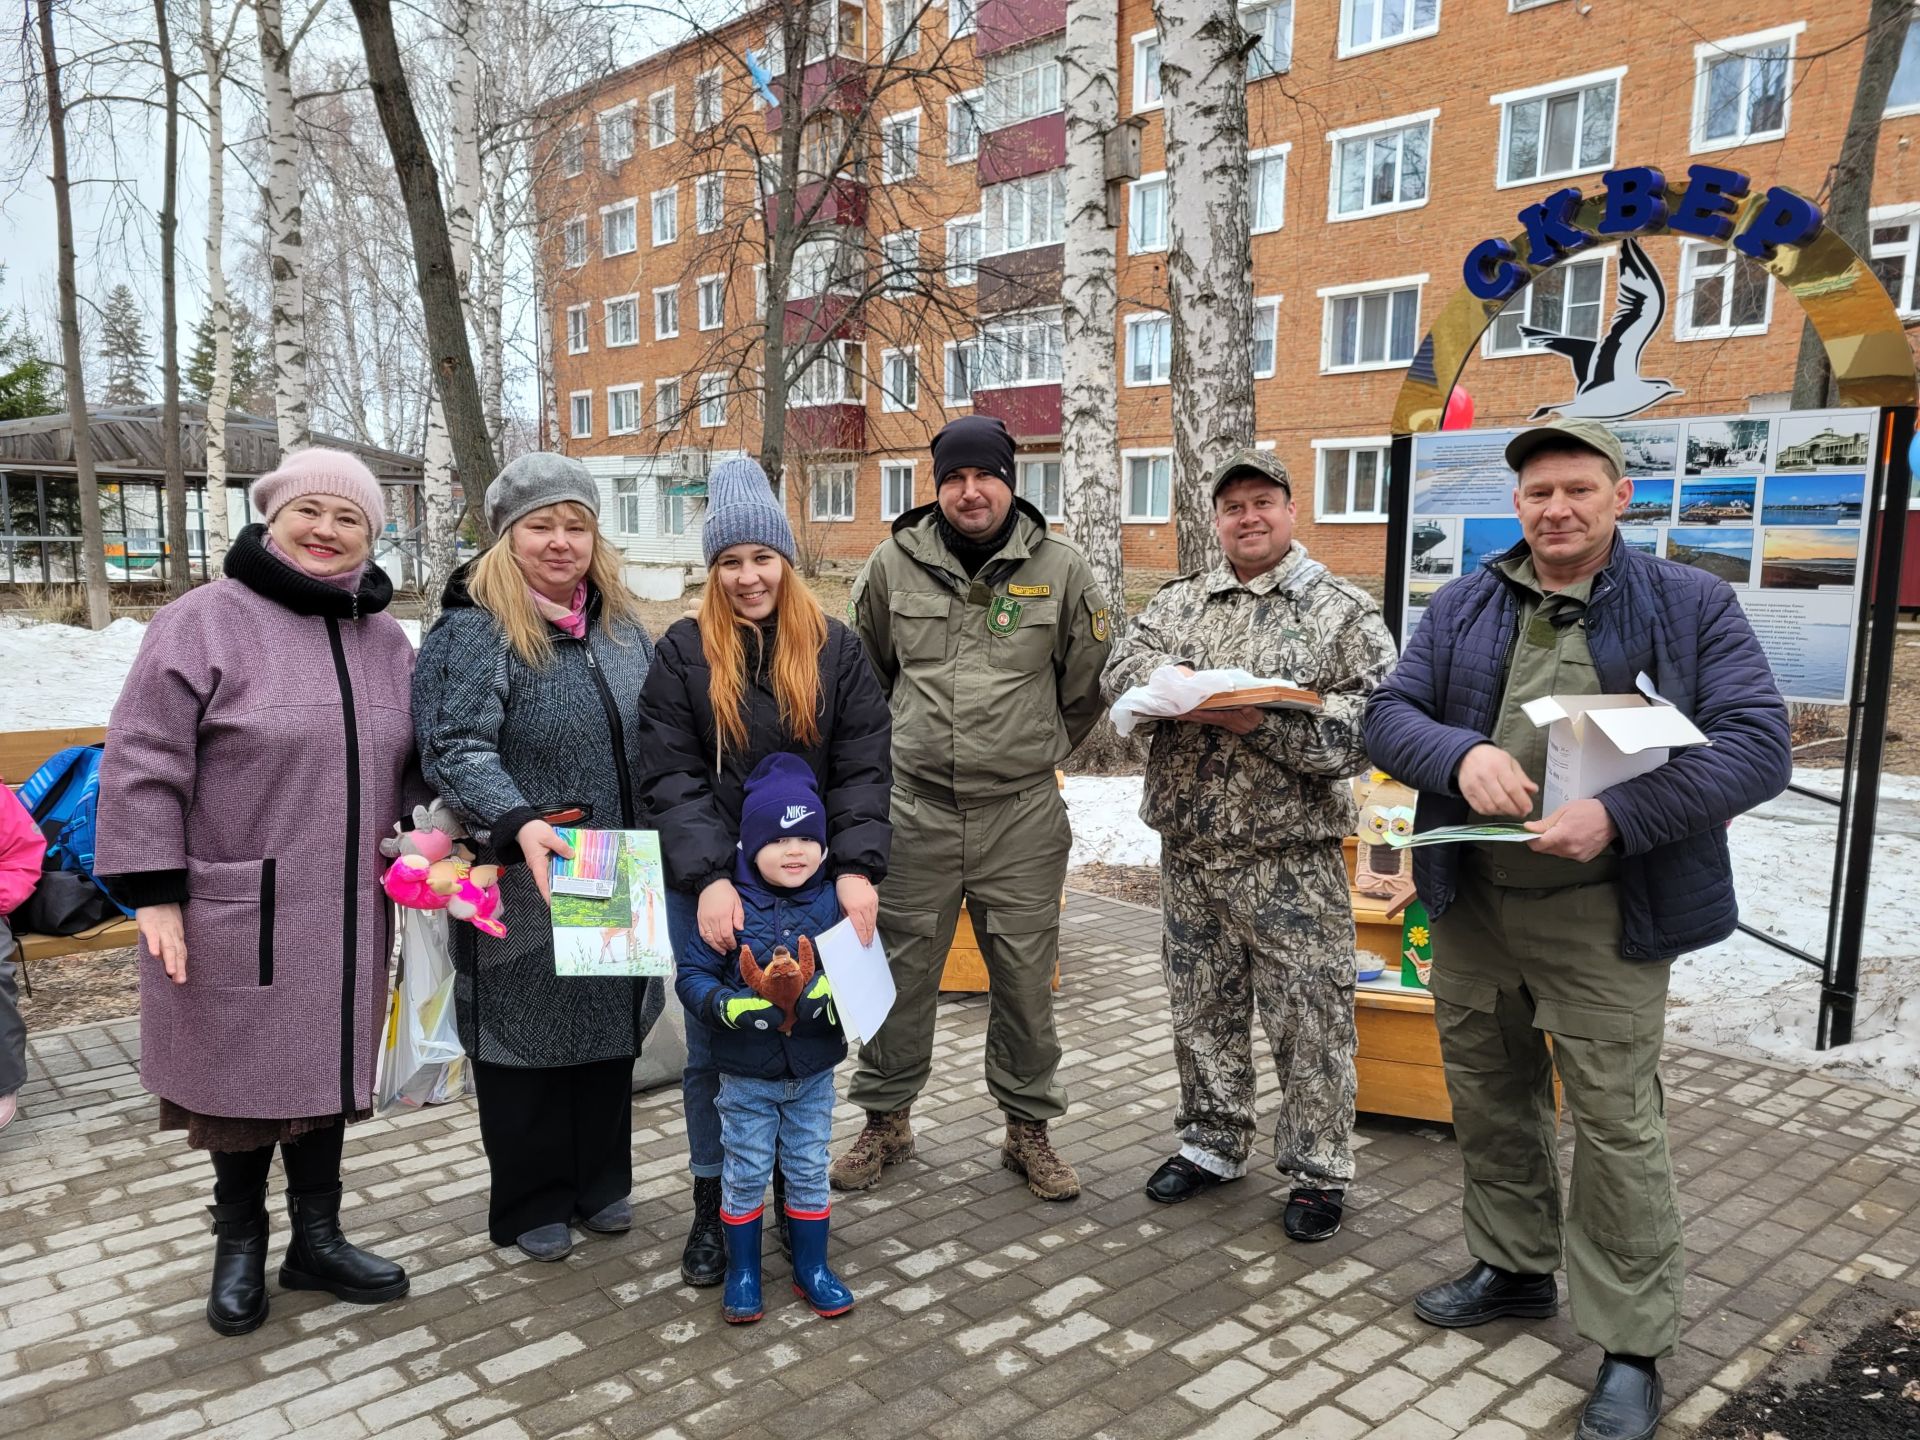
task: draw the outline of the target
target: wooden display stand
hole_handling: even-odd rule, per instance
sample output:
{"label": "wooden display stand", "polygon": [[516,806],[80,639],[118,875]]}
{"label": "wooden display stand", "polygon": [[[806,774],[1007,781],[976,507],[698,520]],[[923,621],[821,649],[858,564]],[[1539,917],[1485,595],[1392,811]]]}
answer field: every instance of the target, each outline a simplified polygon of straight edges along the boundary
{"label": "wooden display stand", "polygon": [[[968,907],[963,904],[952,944],[948,952],[939,987],[942,992],[986,993],[990,988],[988,974]],[[1056,991],[1061,987],[1057,963],[1051,986]],[[1066,903],[1063,895],[1062,909]]]}
{"label": "wooden display stand", "polygon": [[[1376,990],[1356,987],[1358,1111],[1451,1123],[1452,1115],[1434,1019],[1434,1003],[1431,993],[1397,987]],[[1356,927],[1356,948],[1383,957],[1388,977],[1398,974],[1402,949],[1402,911],[1372,897],[1350,892]],[[1351,836],[1343,844],[1350,884],[1355,870],[1357,841]]]}

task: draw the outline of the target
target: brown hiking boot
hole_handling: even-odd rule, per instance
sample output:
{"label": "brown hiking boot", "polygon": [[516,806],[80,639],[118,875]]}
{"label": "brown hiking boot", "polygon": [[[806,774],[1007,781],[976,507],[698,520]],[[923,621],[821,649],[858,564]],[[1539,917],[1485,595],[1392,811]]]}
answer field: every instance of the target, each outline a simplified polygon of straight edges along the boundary
{"label": "brown hiking boot", "polygon": [[1029,1190],[1036,1196],[1046,1201],[1062,1201],[1076,1198],[1080,1193],[1079,1181],[1073,1167],[1055,1152],[1049,1140],[1046,1122],[1019,1121],[1009,1117],[1002,1153],[1003,1167],[1025,1176]]}
{"label": "brown hiking boot", "polygon": [[831,1165],[829,1175],[831,1187],[841,1191],[871,1189],[878,1183],[884,1168],[911,1157],[914,1152],[914,1140],[909,1121],[911,1106],[889,1112],[868,1112],[867,1123],[850,1148]]}

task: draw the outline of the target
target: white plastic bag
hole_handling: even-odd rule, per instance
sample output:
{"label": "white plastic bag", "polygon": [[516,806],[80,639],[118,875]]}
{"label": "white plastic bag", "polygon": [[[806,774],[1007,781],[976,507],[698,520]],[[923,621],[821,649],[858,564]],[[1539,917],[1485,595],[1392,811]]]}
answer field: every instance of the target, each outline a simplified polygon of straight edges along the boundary
{"label": "white plastic bag", "polygon": [[424,911],[398,907],[400,965],[391,993],[375,1088],[375,1112],[384,1114],[399,1105],[414,1108],[456,1100],[468,1092],[470,1071],[457,1035],[454,1011],[454,972],[449,958],[448,919],[445,911]]}
{"label": "white plastic bag", "polygon": [[1123,737],[1128,736],[1141,721],[1186,714],[1202,702],[1225,691],[1285,682],[1264,679],[1242,669],[1207,669],[1189,673],[1174,665],[1163,665],[1152,673],[1146,685],[1132,687],[1120,696],[1111,708],[1110,717],[1116,731]]}

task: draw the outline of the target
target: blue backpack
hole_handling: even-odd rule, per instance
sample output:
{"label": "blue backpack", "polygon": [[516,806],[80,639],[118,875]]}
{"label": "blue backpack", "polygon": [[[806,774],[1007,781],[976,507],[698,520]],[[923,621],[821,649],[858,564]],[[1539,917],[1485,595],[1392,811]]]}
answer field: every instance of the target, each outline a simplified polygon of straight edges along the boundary
{"label": "blue backpack", "polygon": [[[98,744],[65,748],[52,756],[19,788],[18,796],[48,843],[42,870],[82,873],[99,889],[94,873],[97,799],[104,746]],[[118,907],[130,917],[131,911]]]}

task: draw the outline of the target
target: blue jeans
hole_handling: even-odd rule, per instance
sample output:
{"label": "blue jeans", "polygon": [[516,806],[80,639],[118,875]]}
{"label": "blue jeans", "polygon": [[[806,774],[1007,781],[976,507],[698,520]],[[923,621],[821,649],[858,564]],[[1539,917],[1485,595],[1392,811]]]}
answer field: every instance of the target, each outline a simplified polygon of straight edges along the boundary
{"label": "blue jeans", "polygon": [[[706,1019],[685,1014],[687,1056],[682,1083],[690,1173],[699,1178],[720,1177],[723,1169],[721,1125],[716,1103],[720,1080],[712,1061]],[[669,887],[666,892],[666,916],[671,943],[677,956],[685,946],[702,944],[697,931],[697,897]]]}
{"label": "blue jeans", "polygon": [[718,1108],[724,1155],[722,1206],[727,1215],[748,1216],[762,1205],[774,1168],[777,1137],[779,1163],[786,1180],[786,1205],[792,1213],[823,1212],[829,1207],[828,1148],[835,1097],[834,1072],[829,1069],[804,1079],[767,1080],[724,1074],[719,1076]]}

